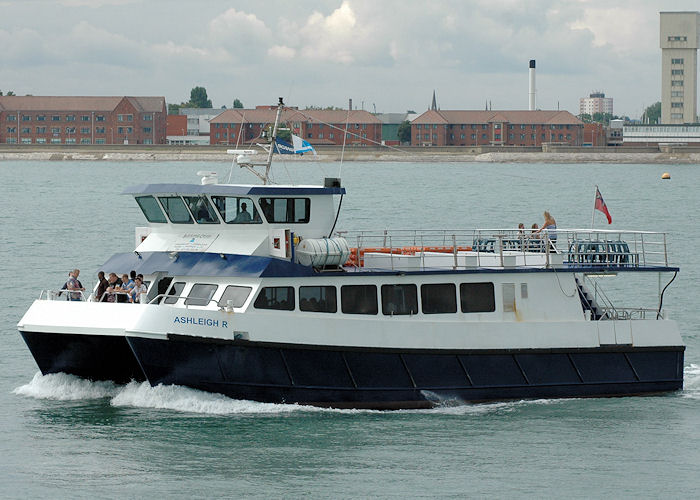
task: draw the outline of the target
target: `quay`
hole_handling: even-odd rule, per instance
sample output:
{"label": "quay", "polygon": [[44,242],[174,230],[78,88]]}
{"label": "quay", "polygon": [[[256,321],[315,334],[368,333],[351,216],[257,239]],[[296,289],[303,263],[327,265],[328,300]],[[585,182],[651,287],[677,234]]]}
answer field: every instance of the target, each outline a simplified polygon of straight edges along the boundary
{"label": "quay", "polygon": [[[315,146],[317,154],[291,155],[285,157],[285,161],[302,162],[314,161],[325,162],[340,161],[342,155],[343,161],[381,162],[482,162],[505,163],[617,163],[640,164],[689,164],[700,163],[700,147],[675,146],[621,147],[581,147],[545,145],[541,147],[515,147],[493,146],[464,147],[460,146],[424,147],[416,146],[366,147],[346,147],[344,153],[341,146]],[[0,161],[199,161],[230,162],[232,157],[225,151],[235,146],[128,145],[14,145],[0,145]]]}

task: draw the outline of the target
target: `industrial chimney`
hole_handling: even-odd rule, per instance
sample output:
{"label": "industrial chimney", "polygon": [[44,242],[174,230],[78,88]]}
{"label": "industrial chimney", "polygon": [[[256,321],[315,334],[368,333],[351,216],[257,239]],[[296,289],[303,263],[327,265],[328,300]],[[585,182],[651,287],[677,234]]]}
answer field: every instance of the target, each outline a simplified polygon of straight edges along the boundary
{"label": "industrial chimney", "polygon": [[533,112],[536,108],[536,103],[535,98],[536,94],[535,77],[535,64],[536,66],[535,60],[530,60],[529,63],[529,110]]}

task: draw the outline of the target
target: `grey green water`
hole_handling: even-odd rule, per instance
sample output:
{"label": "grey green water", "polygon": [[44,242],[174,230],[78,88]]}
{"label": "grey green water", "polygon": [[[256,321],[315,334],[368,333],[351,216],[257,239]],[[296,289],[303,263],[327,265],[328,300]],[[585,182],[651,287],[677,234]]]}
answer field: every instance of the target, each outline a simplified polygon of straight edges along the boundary
{"label": "grey green water", "polygon": [[[599,186],[613,217],[612,228],[668,231],[672,260],[682,271],[667,293],[664,306],[679,323],[686,343],[685,391],[664,396],[605,399],[545,400],[450,406],[427,411],[340,411],[236,401],[179,387],[156,387],[134,383],[124,386],[90,382],[66,375],[41,376],[15,326],[41,288],[57,288],[64,282],[69,268],[80,267],[83,284],[93,286],[97,269],[111,254],[134,249],[134,226],[146,224],[133,199],[118,194],[128,185],[152,182],[198,182],[197,170],[216,170],[224,180],[230,172],[229,164],[68,162],[0,162],[0,225],[2,232],[0,263],[0,498],[130,498],[413,497],[589,497],[697,498],[700,494],[700,329],[699,322],[700,250],[700,167],[696,165],[615,165],[359,163],[333,164],[278,164],[277,181],[321,182],[324,176],[341,176],[346,189],[339,229],[516,227],[518,222],[541,223],[542,210],[549,210],[562,228],[590,227],[595,183]],[[619,300],[634,305],[655,295],[659,283],[651,277],[617,289]],[[234,169],[232,181],[253,183],[253,176]],[[673,176],[669,182],[659,179],[666,170]],[[598,213],[595,224],[602,228],[605,218]]]}

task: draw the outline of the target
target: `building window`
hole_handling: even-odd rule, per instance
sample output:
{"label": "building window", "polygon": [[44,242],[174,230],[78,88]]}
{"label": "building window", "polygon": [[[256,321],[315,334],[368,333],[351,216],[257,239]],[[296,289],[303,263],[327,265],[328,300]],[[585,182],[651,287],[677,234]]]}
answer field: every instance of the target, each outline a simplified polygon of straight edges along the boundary
{"label": "building window", "polygon": [[531,140],[534,141],[536,140],[536,134],[531,134]]}
{"label": "building window", "polygon": [[16,115],[7,115],[6,121],[17,121],[17,119]]}
{"label": "building window", "polygon": [[671,64],[675,64],[682,65],[684,64],[684,59],[682,58],[673,58],[675,59],[671,59]]}
{"label": "building window", "polygon": [[21,139],[21,143],[24,144],[31,144],[31,138],[27,138],[23,137]]}
{"label": "building window", "polygon": [[105,139],[103,138],[98,138],[95,140],[95,144],[105,144]]}
{"label": "building window", "polygon": [[51,144],[61,144],[61,139],[59,138],[52,138],[51,140]]}
{"label": "building window", "polygon": [[668,41],[687,41],[687,36],[668,36],[667,42]]}
{"label": "building window", "polygon": [[486,124],[482,124],[482,129],[484,130],[488,129],[488,125]]}
{"label": "building window", "polygon": [[496,130],[500,130],[501,128],[501,124],[495,124],[494,127]]}
{"label": "building window", "polygon": [[69,122],[75,121],[75,115],[66,115],[66,121]]}
{"label": "building window", "polygon": [[672,102],[671,104],[671,108],[683,108],[683,103],[681,102]]}
{"label": "building window", "polygon": [[74,127],[66,127],[65,130],[65,132],[71,134],[75,134],[76,128]]}
{"label": "building window", "polygon": [[76,143],[76,139],[73,137],[69,137],[71,138],[66,138],[65,144],[74,144]]}
{"label": "building window", "polygon": [[437,140],[437,134],[432,134],[432,138],[433,140]]}
{"label": "building window", "polygon": [[129,122],[133,121],[133,115],[131,114],[118,114],[118,121],[121,122]]}
{"label": "building window", "polygon": [[16,144],[17,140],[15,137],[9,137],[6,139],[6,143],[11,144]]}
{"label": "building window", "polygon": [[82,134],[90,134],[90,128],[88,127],[81,127],[80,132]]}
{"label": "building window", "polygon": [[52,114],[51,121],[61,121],[61,119],[59,115],[53,115]]}
{"label": "building window", "polygon": [[476,134],[471,134],[470,138],[473,140],[477,139],[476,138]]}
{"label": "building window", "polygon": [[421,128],[421,124],[418,124],[417,123],[416,128],[420,130]]}
{"label": "building window", "polygon": [[307,138],[313,138],[313,134],[312,133],[308,133],[307,136]]}
{"label": "building window", "polygon": [[683,97],[684,93],[683,91],[672,91],[671,93],[671,97]]}
{"label": "building window", "polygon": [[7,133],[16,133],[16,127],[7,127]]}
{"label": "building window", "polygon": [[482,139],[486,140],[487,138],[487,134],[482,134]]}
{"label": "building window", "polygon": [[[319,139],[323,139],[324,134],[323,133],[319,133],[318,136]],[[367,134],[362,134],[365,135]]]}
{"label": "building window", "polygon": [[523,140],[526,138],[525,134],[520,134],[520,139]]}
{"label": "building window", "polygon": [[681,113],[671,113],[671,118],[674,119],[681,119],[683,118],[683,114]]}
{"label": "building window", "polygon": [[153,121],[153,115],[151,114],[147,114],[143,115],[143,121]]}
{"label": "building window", "polygon": [[541,140],[544,140],[542,141],[546,140],[546,134],[542,133],[544,134],[541,134]]}
{"label": "building window", "polygon": [[81,144],[91,144],[91,142],[90,138],[81,138],[80,141]]}
{"label": "building window", "polygon": [[37,121],[45,121],[45,115],[37,115],[36,118]]}
{"label": "building window", "polygon": [[144,133],[150,133],[152,132],[152,128],[150,127],[144,127],[143,130]]}
{"label": "building window", "polygon": [[143,142],[145,144],[153,144],[153,140],[151,139],[144,139]]}
{"label": "building window", "polygon": [[437,124],[433,124],[432,128],[435,129],[437,129]]}
{"label": "building window", "polygon": [[682,75],[684,74],[684,70],[682,69],[673,69],[671,72],[672,75]]}
{"label": "building window", "polygon": [[36,127],[36,129],[35,129],[37,134],[45,134],[46,132],[46,128],[45,126],[43,127]]}
{"label": "building window", "polygon": [[460,137],[461,139],[465,139],[465,135],[463,132]]}
{"label": "building window", "polygon": [[21,118],[22,121],[31,121],[31,116],[27,115],[22,115]]}
{"label": "building window", "polygon": [[90,116],[88,115],[81,115],[81,121],[85,122],[89,122],[90,120]]}
{"label": "building window", "polygon": [[96,133],[99,134],[104,134],[105,132],[105,127],[96,127],[95,130]]}
{"label": "building window", "polygon": [[681,80],[673,80],[675,81],[671,81],[671,86],[674,87],[679,86],[683,86],[683,81]]}
{"label": "building window", "polygon": [[31,133],[31,128],[29,127],[23,127],[21,130],[21,131],[24,135],[25,133],[27,134]]}
{"label": "building window", "polygon": [[59,134],[61,131],[60,127],[52,127],[51,129],[51,133],[54,134]]}
{"label": "building window", "polygon": [[501,140],[501,134],[495,134],[495,140]]}
{"label": "building window", "polygon": [[36,138],[36,143],[39,144],[45,144],[46,142],[46,138],[40,137],[42,138]]}
{"label": "building window", "polygon": [[100,122],[105,121],[105,117],[102,115],[97,115],[95,118],[96,121]]}

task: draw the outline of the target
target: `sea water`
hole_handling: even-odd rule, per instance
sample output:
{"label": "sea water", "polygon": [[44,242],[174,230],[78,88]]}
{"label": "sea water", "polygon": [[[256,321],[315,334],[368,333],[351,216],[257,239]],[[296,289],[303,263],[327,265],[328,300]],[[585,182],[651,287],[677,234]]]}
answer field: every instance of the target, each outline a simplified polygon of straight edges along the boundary
{"label": "sea water", "polygon": [[[134,250],[134,227],[146,223],[132,197],[118,194],[129,185],[145,183],[198,183],[197,170],[216,170],[222,180],[255,184],[253,176],[226,163],[152,162],[5,162],[0,163],[2,250],[0,261],[0,431],[0,498],[140,498],[150,496],[178,498],[363,497],[592,497],[697,498],[700,494],[700,319],[698,307],[700,221],[700,169],[695,165],[397,163],[280,163],[274,168],[277,182],[321,183],[324,177],[341,177],[346,190],[337,229],[383,229],[505,227],[542,222],[542,211],[549,210],[562,228],[590,228],[595,189],[597,184],[614,218],[610,227],[599,212],[595,217],[595,227],[668,231],[671,261],[682,270],[665,295],[664,308],[679,323],[685,343],[685,390],[663,396],[521,401],[473,405],[444,400],[433,410],[387,412],[325,409],[235,400],[182,387],[91,382],[65,374],[41,376],[15,325],[42,289],[60,288],[71,268],[80,267],[82,284],[93,287],[96,273],[112,253]],[[610,284],[623,304],[654,307],[659,281],[653,276],[631,277],[627,287]],[[670,182],[659,179],[664,171],[672,173]]]}

